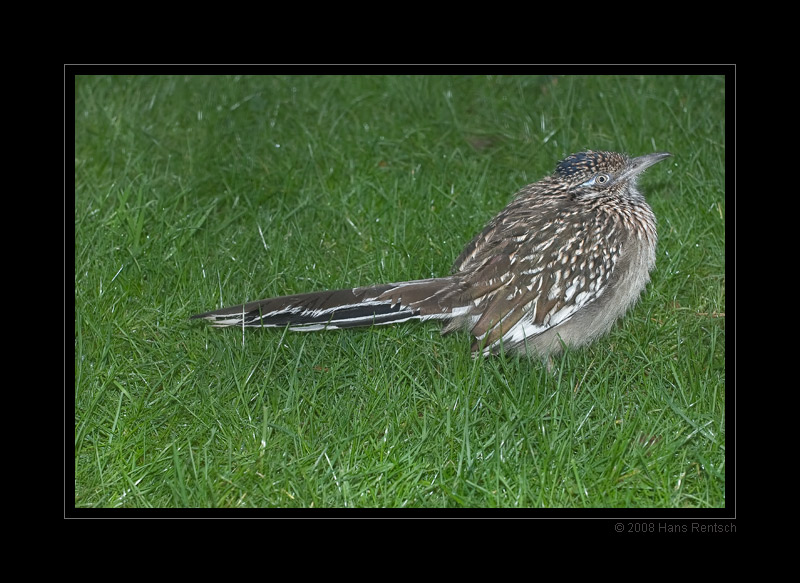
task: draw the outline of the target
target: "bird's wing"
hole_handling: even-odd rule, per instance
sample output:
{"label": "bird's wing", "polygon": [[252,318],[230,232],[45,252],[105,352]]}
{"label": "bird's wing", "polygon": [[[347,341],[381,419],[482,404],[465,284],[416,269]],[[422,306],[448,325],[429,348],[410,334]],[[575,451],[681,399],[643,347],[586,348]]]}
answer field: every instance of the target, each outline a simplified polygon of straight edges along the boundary
{"label": "bird's wing", "polygon": [[[475,346],[487,348],[503,341],[513,344],[541,333],[567,320],[580,310],[595,301],[602,293],[613,269],[617,254],[611,253],[611,264],[603,262],[593,242],[595,238],[590,226],[580,232],[571,231],[556,221],[540,225],[539,231],[522,233],[510,230],[504,234],[505,246],[496,245],[494,250],[496,254],[481,267],[473,270],[467,278],[467,286],[477,296],[482,287],[486,293],[473,300],[482,303],[474,312],[481,314],[470,330],[476,339]],[[490,287],[485,282],[495,282]],[[490,270],[496,270],[494,278]]]}

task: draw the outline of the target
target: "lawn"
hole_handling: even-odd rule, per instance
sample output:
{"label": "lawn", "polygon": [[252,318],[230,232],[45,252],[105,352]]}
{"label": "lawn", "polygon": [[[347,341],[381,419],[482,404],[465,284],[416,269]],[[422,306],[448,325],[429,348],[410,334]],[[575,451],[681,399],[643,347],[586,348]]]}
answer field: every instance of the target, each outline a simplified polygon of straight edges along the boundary
{"label": "lawn", "polygon": [[[725,77],[713,76],[79,76],[75,78],[75,157],[74,504],[76,508],[725,508]],[[188,317],[208,310],[276,295],[445,275],[461,249],[519,188],[550,173],[565,155],[585,149],[610,149],[635,155],[668,150],[675,156],[649,170],[639,182],[659,221],[658,265],[640,302],[602,340],[556,359],[550,372],[539,361],[509,356],[472,360],[466,332],[440,336],[438,323],[410,323],[371,329],[302,333],[273,329],[215,329]]]}

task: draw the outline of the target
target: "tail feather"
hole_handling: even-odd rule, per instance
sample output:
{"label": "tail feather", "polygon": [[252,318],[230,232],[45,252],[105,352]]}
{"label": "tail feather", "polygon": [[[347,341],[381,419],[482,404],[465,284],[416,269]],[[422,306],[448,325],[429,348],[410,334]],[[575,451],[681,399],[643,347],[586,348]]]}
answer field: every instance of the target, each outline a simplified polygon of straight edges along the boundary
{"label": "tail feather", "polygon": [[196,315],[192,319],[202,318],[208,320],[216,327],[233,326],[288,327],[292,330],[304,331],[345,328],[395,323],[416,319],[449,319],[460,315],[462,310],[453,307],[452,296],[459,293],[460,283],[455,277],[447,277],[364,287],[307,293],[266,299]]}

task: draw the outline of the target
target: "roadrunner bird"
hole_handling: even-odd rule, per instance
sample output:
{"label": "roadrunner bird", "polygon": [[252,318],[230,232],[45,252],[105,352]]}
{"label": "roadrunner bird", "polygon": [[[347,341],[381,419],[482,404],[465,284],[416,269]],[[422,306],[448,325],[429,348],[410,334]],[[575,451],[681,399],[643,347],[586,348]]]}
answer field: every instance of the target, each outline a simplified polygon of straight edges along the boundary
{"label": "roadrunner bird", "polygon": [[465,247],[453,266],[452,275],[445,277],[301,294],[261,300],[193,316],[211,321],[214,326],[242,326],[287,327],[291,330],[325,330],[430,319],[444,320],[443,333],[464,327],[474,336],[473,355],[515,350],[546,359],[560,352],[564,345],[575,347],[590,343],[603,334],[637,301],[655,264],[657,236],[655,215],[637,188],[637,177],[647,168],[671,155],[664,152],[631,158],[615,152],[587,151],[570,155],[558,164],[553,174],[521,189],[509,204]]}

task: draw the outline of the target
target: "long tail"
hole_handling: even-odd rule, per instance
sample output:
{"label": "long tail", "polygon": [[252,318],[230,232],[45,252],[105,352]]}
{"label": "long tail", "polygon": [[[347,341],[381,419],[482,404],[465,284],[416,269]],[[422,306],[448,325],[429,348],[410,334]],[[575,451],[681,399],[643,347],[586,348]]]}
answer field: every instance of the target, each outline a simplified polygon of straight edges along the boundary
{"label": "long tail", "polygon": [[235,326],[283,327],[288,325],[290,330],[308,331],[313,330],[334,329],[395,323],[415,319],[423,320],[432,319],[450,320],[464,314],[468,308],[461,305],[463,282],[456,276],[430,279],[330,291],[316,292],[265,299],[192,316],[208,320],[216,327]]}

